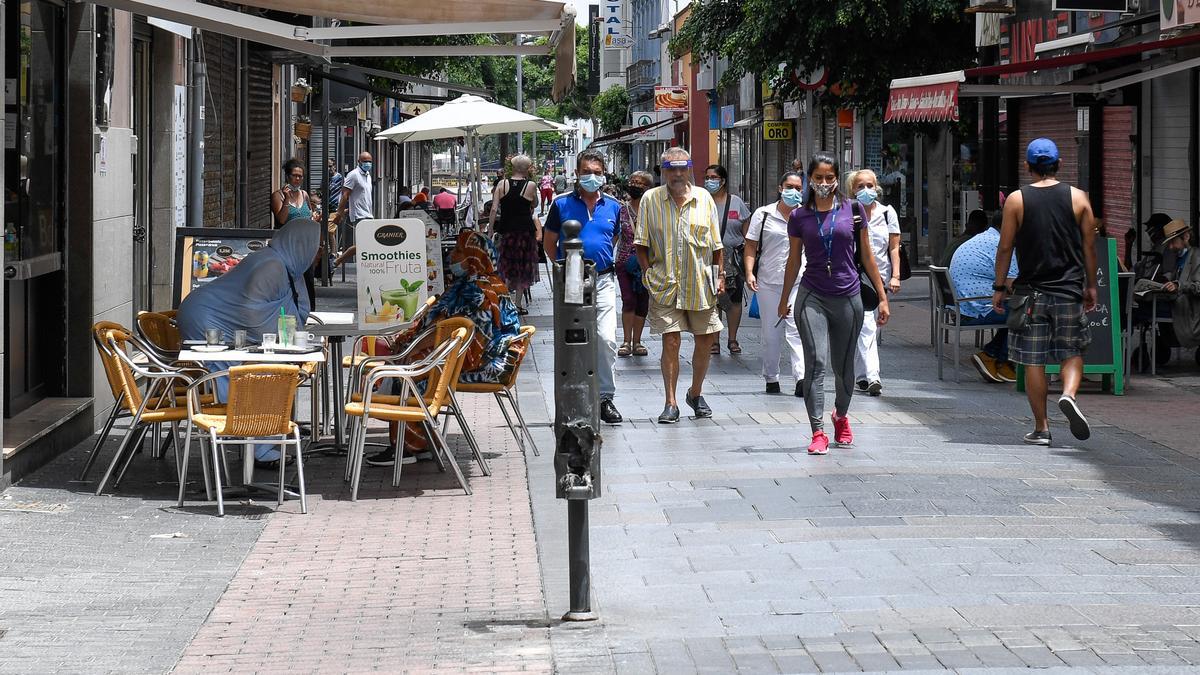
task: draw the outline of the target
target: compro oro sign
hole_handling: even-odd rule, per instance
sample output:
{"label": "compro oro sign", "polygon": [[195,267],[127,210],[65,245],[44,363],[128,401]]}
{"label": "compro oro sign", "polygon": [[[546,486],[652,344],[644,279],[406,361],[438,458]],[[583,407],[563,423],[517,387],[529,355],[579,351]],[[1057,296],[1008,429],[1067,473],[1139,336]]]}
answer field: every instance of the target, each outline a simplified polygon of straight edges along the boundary
{"label": "compro oro sign", "polygon": [[418,218],[388,220],[363,220],[356,226],[356,242],[358,255],[357,274],[357,321],[360,329],[383,329],[397,327],[409,322],[426,301],[436,274],[427,249],[425,224]]}
{"label": "compro oro sign", "polygon": [[793,122],[788,119],[783,121],[763,121],[763,139],[769,141],[789,141],[793,140]]}

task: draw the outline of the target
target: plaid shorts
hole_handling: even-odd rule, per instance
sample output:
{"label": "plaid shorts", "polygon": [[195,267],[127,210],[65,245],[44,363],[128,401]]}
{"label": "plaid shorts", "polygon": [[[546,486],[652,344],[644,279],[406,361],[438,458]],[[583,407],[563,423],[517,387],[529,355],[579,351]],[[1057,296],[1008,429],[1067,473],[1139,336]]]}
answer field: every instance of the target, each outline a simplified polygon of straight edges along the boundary
{"label": "plaid shorts", "polygon": [[1029,323],[1023,331],[1009,331],[1009,358],[1016,363],[1028,366],[1043,366],[1049,363],[1058,363],[1083,354],[1091,340],[1089,324],[1081,301],[1071,298],[1040,293],[1035,303]]}

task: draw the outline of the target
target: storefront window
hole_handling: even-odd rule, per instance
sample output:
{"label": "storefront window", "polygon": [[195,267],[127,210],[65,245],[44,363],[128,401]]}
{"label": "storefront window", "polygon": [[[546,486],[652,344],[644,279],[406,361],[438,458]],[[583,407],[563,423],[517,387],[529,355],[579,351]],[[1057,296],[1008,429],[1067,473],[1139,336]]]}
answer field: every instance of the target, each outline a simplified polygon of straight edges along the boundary
{"label": "storefront window", "polygon": [[16,90],[7,92],[8,99],[5,135],[6,165],[5,251],[7,257],[28,258],[60,251],[62,208],[62,169],[64,160],[62,139],[63,87],[62,58],[64,17],[60,7],[44,2],[8,3],[6,23],[19,28],[8,44],[8,86]]}

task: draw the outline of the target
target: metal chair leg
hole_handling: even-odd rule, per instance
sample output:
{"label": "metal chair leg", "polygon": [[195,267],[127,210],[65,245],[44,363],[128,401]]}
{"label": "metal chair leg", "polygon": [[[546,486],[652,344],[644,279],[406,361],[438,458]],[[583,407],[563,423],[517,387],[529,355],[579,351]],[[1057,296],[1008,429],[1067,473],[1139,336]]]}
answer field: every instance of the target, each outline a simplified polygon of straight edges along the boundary
{"label": "metal chair leg", "polygon": [[185,493],[187,482],[187,472],[191,448],[192,432],[192,425],[189,419],[185,426],[185,430],[186,436],[182,456],[179,460],[177,466],[179,478],[178,507],[183,507],[185,499]]}
{"label": "metal chair leg", "polygon": [[113,429],[116,420],[120,415],[122,409],[118,401],[113,404],[105,424],[92,450],[87,459],[78,479],[80,481],[85,481],[88,473],[96,460],[103,446],[104,442]]}
{"label": "metal chair leg", "polygon": [[210,430],[209,434],[210,446],[212,450],[212,456],[214,464],[214,471],[215,495],[219,517],[225,516],[221,478],[221,471],[217,467],[223,468],[227,471],[222,455],[219,442],[214,432]]}
{"label": "metal chair leg", "polygon": [[402,469],[405,440],[407,428],[407,423],[403,422],[398,422],[398,431],[396,445],[396,449],[393,453],[394,464],[393,469],[392,486],[398,488]]}
{"label": "metal chair leg", "polygon": [[[456,395],[451,391],[449,396],[450,400],[450,410],[467,440],[470,448],[484,476],[490,476],[491,472],[478,444],[477,440],[467,423],[464,415],[458,403]],[[448,427],[449,415],[446,420],[446,427]]]}
{"label": "metal chair leg", "polygon": [[528,425],[518,404],[515,392],[509,391],[506,394],[513,406],[519,424],[519,428],[524,432],[529,445],[533,450],[534,457],[541,455],[529,429]]}
{"label": "metal chair leg", "polygon": [[351,501],[357,501],[358,490],[361,477],[362,461],[367,422],[367,418],[363,416],[360,423],[360,428],[354,443],[349,450],[354,459],[352,468],[351,483]]}
{"label": "metal chair leg", "polygon": [[495,392],[494,396],[510,431],[514,437],[520,450],[524,453],[528,452],[525,446],[525,441],[523,435],[518,428],[504,403],[506,396],[501,392]]}
{"label": "metal chair leg", "polygon": [[128,432],[114,455],[100,481],[95,492],[98,497],[101,494],[110,477],[112,476],[118,464],[127,451],[132,452],[132,448],[136,447],[133,443],[133,437],[139,435],[140,429],[135,428],[131,428]]}
{"label": "metal chair leg", "polygon": [[[302,455],[303,455],[300,437],[298,428],[294,431],[294,435],[298,489],[302,514],[307,514],[306,491]],[[282,449],[286,452],[286,446]]]}
{"label": "metal chair leg", "polygon": [[465,478],[460,468],[455,460],[445,439],[438,431],[435,422],[427,416],[427,421],[426,426],[431,436],[432,442],[435,447],[435,455],[440,451],[444,453],[446,461],[451,468],[460,485],[464,490],[467,495],[471,495],[472,491]]}
{"label": "metal chair leg", "polygon": [[135,442],[131,449],[127,450],[123,465],[116,478],[113,484],[114,490],[118,488],[125,475],[127,470],[131,464],[134,457],[137,453],[137,449],[144,440],[146,435],[151,431],[151,426],[144,426],[139,430],[140,436],[138,442]]}

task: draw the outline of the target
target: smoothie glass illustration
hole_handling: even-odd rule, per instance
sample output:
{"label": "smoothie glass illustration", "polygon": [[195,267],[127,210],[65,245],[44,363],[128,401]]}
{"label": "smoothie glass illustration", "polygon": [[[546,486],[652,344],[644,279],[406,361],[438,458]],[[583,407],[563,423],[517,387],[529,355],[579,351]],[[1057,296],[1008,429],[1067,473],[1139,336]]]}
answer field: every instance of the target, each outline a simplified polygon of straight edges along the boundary
{"label": "smoothie glass illustration", "polygon": [[380,294],[381,302],[389,303],[398,308],[402,316],[401,320],[411,320],[417,311],[422,280],[415,280],[411,282],[401,279],[401,289],[381,290]]}

